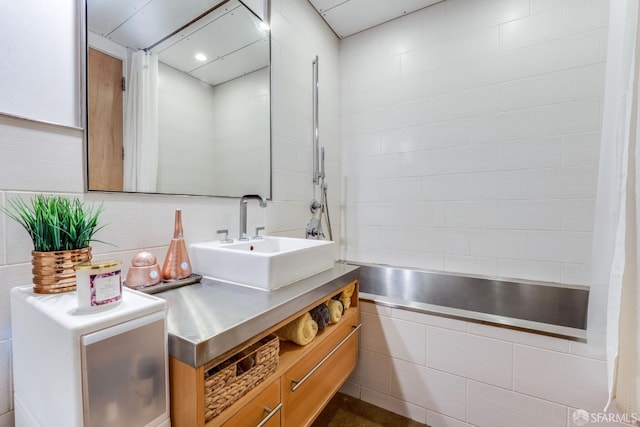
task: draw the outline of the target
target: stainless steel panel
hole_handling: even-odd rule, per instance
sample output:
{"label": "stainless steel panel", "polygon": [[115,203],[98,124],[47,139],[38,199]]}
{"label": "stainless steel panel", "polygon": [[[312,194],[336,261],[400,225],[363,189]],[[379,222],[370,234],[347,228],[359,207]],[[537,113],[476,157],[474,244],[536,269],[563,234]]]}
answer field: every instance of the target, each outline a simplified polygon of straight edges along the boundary
{"label": "stainless steel panel", "polygon": [[[533,330],[545,333],[573,338],[581,338],[585,336],[589,291],[587,287],[531,282],[519,282],[439,273],[377,265],[353,264],[360,266],[360,285],[361,299],[366,299],[369,293],[375,301],[416,311],[421,311]],[[386,300],[381,301],[375,296],[383,296]]]}

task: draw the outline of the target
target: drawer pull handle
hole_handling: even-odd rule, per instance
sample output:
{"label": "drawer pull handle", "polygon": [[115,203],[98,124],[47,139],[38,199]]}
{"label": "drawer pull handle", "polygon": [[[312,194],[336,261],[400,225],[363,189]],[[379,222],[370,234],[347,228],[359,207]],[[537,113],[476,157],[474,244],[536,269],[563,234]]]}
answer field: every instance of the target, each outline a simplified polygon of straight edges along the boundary
{"label": "drawer pull handle", "polygon": [[337,350],[341,347],[363,326],[360,324],[354,326],[352,331],[330,352],[312,369],[300,380],[292,380],[291,392],[294,392],[318,370]]}
{"label": "drawer pull handle", "polygon": [[274,409],[270,409],[266,407],[263,410],[269,414],[255,427],[262,427],[282,408],[283,404],[279,403]]}

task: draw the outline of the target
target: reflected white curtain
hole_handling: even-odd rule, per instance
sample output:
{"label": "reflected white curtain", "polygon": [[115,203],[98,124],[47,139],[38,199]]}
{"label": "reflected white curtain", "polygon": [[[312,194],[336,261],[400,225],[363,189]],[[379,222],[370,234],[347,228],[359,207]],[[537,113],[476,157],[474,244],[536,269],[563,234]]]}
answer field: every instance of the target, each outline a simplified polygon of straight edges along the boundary
{"label": "reflected white curtain", "polygon": [[158,91],[157,87],[158,79],[158,59],[156,54],[146,52],[141,50],[133,53],[127,81],[127,90],[125,106],[124,157],[124,191],[155,192],[157,185],[158,161]]}
{"label": "reflected white curtain", "polygon": [[602,344],[605,328],[609,394],[609,404],[615,402],[620,412],[628,414],[640,414],[640,374],[638,370],[640,354],[639,350],[640,312],[638,241],[638,154],[639,119],[638,115],[639,57],[639,15],[638,0],[615,0],[610,2],[610,14],[603,117],[593,256],[592,287],[589,311],[589,341]]}

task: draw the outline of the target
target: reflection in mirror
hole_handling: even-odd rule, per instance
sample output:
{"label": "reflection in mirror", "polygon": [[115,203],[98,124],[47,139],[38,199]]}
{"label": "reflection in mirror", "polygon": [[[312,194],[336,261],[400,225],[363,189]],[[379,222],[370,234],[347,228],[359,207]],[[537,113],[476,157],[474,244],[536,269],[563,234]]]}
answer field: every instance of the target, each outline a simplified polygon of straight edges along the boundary
{"label": "reflection in mirror", "polygon": [[198,0],[170,2],[162,0],[87,0],[88,53],[87,92],[87,162],[89,190],[240,197],[244,194],[271,195],[270,144],[270,48],[269,27],[239,0]]}

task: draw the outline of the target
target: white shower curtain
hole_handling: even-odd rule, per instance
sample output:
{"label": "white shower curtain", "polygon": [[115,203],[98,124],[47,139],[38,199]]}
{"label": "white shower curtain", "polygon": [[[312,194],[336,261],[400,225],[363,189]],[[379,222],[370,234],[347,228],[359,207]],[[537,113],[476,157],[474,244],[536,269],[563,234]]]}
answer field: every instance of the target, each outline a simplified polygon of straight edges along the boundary
{"label": "white shower curtain", "polygon": [[127,80],[127,88],[125,108],[124,155],[124,191],[155,192],[157,185],[158,157],[158,92],[157,88],[158,70],[158,59],[156,54],[141,51],[134,52],[132,56],[130,70]]}
{"label": "white shower curtain", "polygon": [[640,375],[638,368],[640,337],[640,296],[638,283],[640,262],[638,256],[638,174],[639,146],[638,141],[640,120],[638,116],[639,56],[639,15],[638,0],[612,0],[610,4],[610,11],[604,104],[594,238],[592,284],[589,312],[589,341],[601,343],[606,324],[606,346],[609,393],[609,404],[615,402],[620,412],[628,414],[640,414]]}

